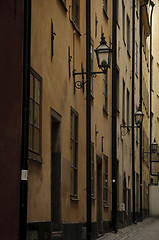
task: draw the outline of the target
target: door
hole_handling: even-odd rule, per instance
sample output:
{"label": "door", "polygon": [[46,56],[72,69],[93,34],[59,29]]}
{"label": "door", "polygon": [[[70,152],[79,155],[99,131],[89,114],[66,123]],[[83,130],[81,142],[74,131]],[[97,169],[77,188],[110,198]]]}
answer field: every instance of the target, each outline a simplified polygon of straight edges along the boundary
{"label": "door", "polygon": [[103,232],[102,221],[102,157],[101,159],[98,155],[97,158],[97,228],[98,234],[99,234]]}
{"label": "door", "polygon": [[52,231],[60,231],[61,229],[61,153],[60,128],[61,124],[60,117],[55,115],[56,114],[52,114],[51,119],[51,215],[52,227]]}
{"label": "door", "polygon": [[131,224],[131,189],[128,189],[128,212],[129,224]]}

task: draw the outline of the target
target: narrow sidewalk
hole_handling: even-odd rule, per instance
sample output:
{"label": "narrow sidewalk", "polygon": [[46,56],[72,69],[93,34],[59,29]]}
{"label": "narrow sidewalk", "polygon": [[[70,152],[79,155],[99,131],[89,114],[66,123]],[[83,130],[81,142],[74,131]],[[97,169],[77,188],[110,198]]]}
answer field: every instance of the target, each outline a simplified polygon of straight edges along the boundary
{"label": "narrow sidewalk", "polygon": [[142,228],[146,225],[149,225],[156,221],[156,218],[150,218],[152,217],[144,219],[142,222],[138,222],[137,224],[128,225],[130,226],[119,229],[117,233],[114,232],[110,232],[103,235],[102,237],[98,238],[98,240],[119,240],[123,239],[124,240],[128,239],[136,232]]}

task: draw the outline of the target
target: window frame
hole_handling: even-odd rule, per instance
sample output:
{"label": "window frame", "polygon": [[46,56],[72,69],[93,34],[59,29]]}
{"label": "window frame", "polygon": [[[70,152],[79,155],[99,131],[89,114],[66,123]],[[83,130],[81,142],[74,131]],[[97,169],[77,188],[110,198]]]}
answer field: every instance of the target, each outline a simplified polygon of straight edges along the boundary
{"label": "window frame", "polygon": [[108,201],[109,203],[108,198],[108,156],[104,155],[103,154],[104,159],[104,163],[103,176],[103,198],[104,206],[107,207],[108,207]]}
{"label": "window frame", "polygon": [[123,35],[123,39],[125,45],[125,5],[123,0],[122,1],[122,23]]}
{"label": "window frame", "polygon": [[[42,160],[41,153],[42,155],[42,77],[32,68],[30,68],[30,88],[29,107],[29,137],[28,154],[28,158],[35,161],[41,162]],[[35,144],[34,140],[35,136],[35,130],[36,128],[39,132],[39,143],[38,145],[39,151],[36,151],[35,148],[34,144]],[[35,83],[37,79],[39,86],[39,103],[36,99],[36,95],[35,91],[36,89],[36,85]],[[38,120],[36,120],[35,121],[35,117],[37,119],[36,110],[35,110],[37,106],[39,110],[39,113]],[[32,90],[31,87],[31,76],[32,74],[33,83]],[[30,136],[30,127],[32,130],[32,135],[30,139]],[[32,107],[32,117],[31,114],[31,105]],[[38,121],[38,126],[37,125],[35,122],[36,122]],[[31,144],[30,142],[31,138],[32,140]],[[33,145],[30,148],[30,144]],[[32,97],[31,95],[32,93]],[[32,101],[32,105],[31,103]]]}
{"label": "window frame", "polygon": [[122,101],[122,119],[125,123],[125,83],[123,78],[123,93],[122,98],[123,96]]}
{"label": "window frame", "polygon": [[[80,28],[80,0],[72,0],[72,20],[75,26],[79,31]],[[78,7],[78,12],[77,10]]]}
{"label": "window frame", "polygon": [[129,107],[130,103],[130,94],[128,88],[127,91],[127,120],[126,118],[128,127],[130,122],[130,116],[129,118],[130,113],[129,109],[130,105]]}
{"label": "window frame", "polygon": [[135,64],[136,66],[135,71],[137,79],[138,77],[138,45],[136,41],[136,60]]}
{"label": "window frame", "polygon": [[[71,107],[70,130],[70,193],[71,199],[72,201],[75,197],[77,200],[78,194],[78,121],[79,121],[78,117],[78,113]],[[73,159],[71,159],[72,151],[74,154]],[[73,148],[74,145],[74,151],[72,150]]]}
{"label": "window frame", "polygon": [[94,144],[95,143],[91,142],[91,195],[92,199],[95,199],[95,185],[94,170]]}
{"label": "window frame", "polygon": [[108,20],[108,0],[103,0],[103,10]]}
{"label": "window frame", "polygon": [[[94,57],[94,42],[92,38],[91,39],[91,52],[90,57],[91,55],[90,62],[91,60],[90,64],[90,68],[92,73],[93,73]],[[93,78],[94,78],[92,74],[91,76],[91,80],[90,91],[92,99],[94,99],[93,88]]]}
{"label": "window frame", "polygon": [[127,52],[130,58],[130,19],[127,13]]}

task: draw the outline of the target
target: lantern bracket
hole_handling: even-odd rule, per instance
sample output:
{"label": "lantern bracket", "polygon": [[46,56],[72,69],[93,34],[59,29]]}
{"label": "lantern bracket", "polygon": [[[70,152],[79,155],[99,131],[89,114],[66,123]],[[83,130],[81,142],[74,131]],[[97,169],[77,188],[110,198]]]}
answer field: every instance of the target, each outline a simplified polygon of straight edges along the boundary
{"label": "lantern bracket", "polygon": [[[73,73],[74,89],[74,94],[75,92],[76,87],[77,89],[81,89],[82,87],[84,93],[84,85],[87,81],[87,78],[85,81],[85,75],[88,73],[84,72],[83,66],[81,63],[81,72],[75,72],[78,70],[74,69],[73,68]],[[90,73],[90,77],[94,77],[93,78],[97,77],[97,74],[105,74],[105,72],[101,71],[97,72],[92,72]],[[83,76],[82,77],[81,81],[79,80],[76,81],[76,76],[77,76],[79,75]]]}
{"label": "lantern bracket", "polygon": [[136,125],[136,126],[122,125],[120,125],[120,131],[122,136],[125,136],[129,131],[131,127],[132,130],[132,128],[136,129],[134,128],[140,128],[141,126]]}

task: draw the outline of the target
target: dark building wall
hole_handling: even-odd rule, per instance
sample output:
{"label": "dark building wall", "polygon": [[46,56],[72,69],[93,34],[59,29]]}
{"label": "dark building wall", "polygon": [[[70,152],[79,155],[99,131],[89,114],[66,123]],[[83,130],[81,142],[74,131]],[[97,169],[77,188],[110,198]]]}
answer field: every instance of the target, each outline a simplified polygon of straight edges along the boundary
{"label": "dark building wall", "polygon": [[19,233],[19,206],[20,184],[20,170],[21,148],[21,121],[22,99],[22,72],[23,64],[22,66],[23,52],[23,1],[19,0],[0,0],[0,239],[11,240],[17,240]]}

